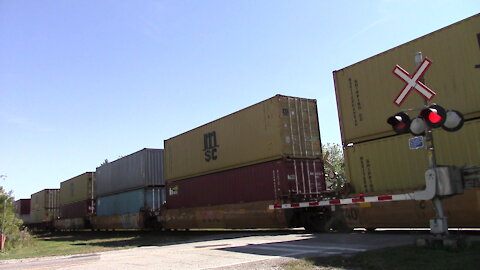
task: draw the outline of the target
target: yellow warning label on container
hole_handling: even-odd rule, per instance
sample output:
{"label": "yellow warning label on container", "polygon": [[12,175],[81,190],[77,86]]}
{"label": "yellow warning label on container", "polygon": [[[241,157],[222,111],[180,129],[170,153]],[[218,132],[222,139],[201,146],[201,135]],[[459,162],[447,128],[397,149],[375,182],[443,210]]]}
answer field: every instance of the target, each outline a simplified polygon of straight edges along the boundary
{"label": "yellow warning label on container", "polygon": [[368,202],[364,203],[360,203],[360,207],[365,208],[371,207],[372,203],[371,205],[371,202]]}

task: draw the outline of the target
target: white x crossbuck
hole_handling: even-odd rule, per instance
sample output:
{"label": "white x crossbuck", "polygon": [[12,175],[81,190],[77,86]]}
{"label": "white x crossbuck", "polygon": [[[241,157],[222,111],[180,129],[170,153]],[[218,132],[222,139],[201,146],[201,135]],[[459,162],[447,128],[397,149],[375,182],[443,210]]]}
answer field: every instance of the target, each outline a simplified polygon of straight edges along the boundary
{"label": "white x crossbuck", "polygon": [[401,105],[406,97],[410,92],[413,88],[426,98],[429,102],[436,94],[435,92],[428,88],[425,84],[420,81],[423,75],[432,63],[430,59],[425,58],[411,78],[409,73],[402,68],[398,65],[394,68],[393,73],[402,80],[406,82],[406,85],[394,101],[397,106]]}

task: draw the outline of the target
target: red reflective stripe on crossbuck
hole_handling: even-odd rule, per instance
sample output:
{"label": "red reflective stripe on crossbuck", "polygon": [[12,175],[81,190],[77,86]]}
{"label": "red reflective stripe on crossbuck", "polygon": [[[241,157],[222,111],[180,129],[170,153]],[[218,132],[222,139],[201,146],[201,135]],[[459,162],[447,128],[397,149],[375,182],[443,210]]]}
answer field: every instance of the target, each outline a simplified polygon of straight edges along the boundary
{"label": "red reflective stripe on crossbuck", "polygon": [[432,63],[430,59],[425,58],[412,76],[405,70],[397,64],[392,72],[399,78],[407,84],[405,86],[394,101],[394,105],[400,106],[413,88],[422,95],[429,101],[437,94],[430,89],[424,84],[420,81],[426,71]]}

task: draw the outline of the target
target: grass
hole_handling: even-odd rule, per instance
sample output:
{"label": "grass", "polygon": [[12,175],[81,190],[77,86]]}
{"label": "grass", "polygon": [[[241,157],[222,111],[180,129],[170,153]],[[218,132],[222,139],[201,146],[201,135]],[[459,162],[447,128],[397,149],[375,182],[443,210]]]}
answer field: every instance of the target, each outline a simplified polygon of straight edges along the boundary
{"label": "grass", "polygon": [[30,246],[13,249],[6,252],[0,253],[0,260],[28,258],[37,257],[70,255],[75,254],[90,253],[143,246],[150,246],[178,242],[187,241],[206,234],[216,234],[212,232],[185,233],[179,232],[172,233],[166,232],[143,232],[133,231],[111,232],[88,232],[51,233],[34,235],[33,240]]}
{"label": "grass", "polygon": [[27,243],[30,245],[13,249],[0,253],[0,260],[16,259],[51,256],[58,256],[99,252],[120,249],[124,249],[145,246],[151,246],[166,245],[170,243],[192,241],[201,237],[207,236],[211,239],[218,236],[218,239],[224,239],[230,237],[236,237],[234,233],[249,231],[250,233],[267,231],[272,232],[278,231],[278,229],[268,229],[236,230],[214,229],[203,229],[201,230],[162,232],[158,231],[128,231],[92,232],[88,231],[76,232],[62,232],[41,234],[33,235],[33,239]]}
{"label": "grass", "polygon": [[449,250],[442,248],[424,248],[413,246],[408,246],[388,248],[364,252],[350,257],[334,256],[336,257],[322,257],[308,258],[287,263],[283,267],[287,270],[301,270],[314,269],[317,267],[333,267],[341,269],[345,269],[380,270],[384,269],[395,270],[415,270],[419,269],[426,270],[462,270],[479,269],[480,261],[480,242],[473,242],[471,248],[460,250]]}

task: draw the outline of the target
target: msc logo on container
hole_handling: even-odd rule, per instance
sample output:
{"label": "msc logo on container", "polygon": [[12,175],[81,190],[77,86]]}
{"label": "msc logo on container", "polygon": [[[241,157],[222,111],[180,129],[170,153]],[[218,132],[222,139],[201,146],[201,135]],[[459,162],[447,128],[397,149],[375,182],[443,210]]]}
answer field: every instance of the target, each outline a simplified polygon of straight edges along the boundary
{"label": "msc logo on container", "polygon": [[214,131],[204,134],[204,149],[203,149],[205,157],[205,161],[209,162],[209,161],[218,159],[217,158],[217,149],[219,146],[217,143],[216,133],[217,132]]}

